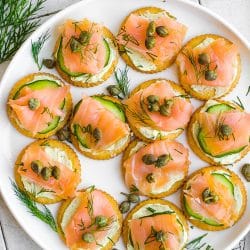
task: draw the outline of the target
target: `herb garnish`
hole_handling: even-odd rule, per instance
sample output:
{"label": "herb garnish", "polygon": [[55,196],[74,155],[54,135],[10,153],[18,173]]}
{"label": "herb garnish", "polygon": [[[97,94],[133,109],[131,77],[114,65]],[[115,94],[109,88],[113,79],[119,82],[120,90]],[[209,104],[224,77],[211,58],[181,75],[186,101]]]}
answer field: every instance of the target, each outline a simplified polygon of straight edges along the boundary
{"label": "herb garnish", "polygon": [[22,0],[9,0],[7,1],[1,1],[0,8],[0,63],[10,59],[24,42],[29,34],[35,30],[40,23],[39,16],[37,19],[35,16],[39,10],[43,9],[43,5],[46,0],[38,0],[34,1]]}
{"label": "herb garnish", "polygon": [[160,242],[159,249],[159,250],[166,249],[168,249],[165,246],[165,241],[167,236],[166,233],[162,231],[163,230],[157,231],[152,225],[151,227],[151,231],[147,238],[146,239],[144,243],[145,245],[148,244],[149,244],[153,242]]}
{"label": "herb garnish", "polygon": [[32,215],[36,217],[50,226],[53,231],[57,232],[57,226],[54,218],[51,212],[45,205],[41,205],[42,208],[43,206],[43,210],[39,209],[36,202],[31,199],[28,193],[22,190],[18,187],[14,181],[10,180],[14,192],[18,199],[19,199]]}
{"label": "herb garnish", "polygon": [[250,86],[249,85],[246,95],[247,97],[250,92]]}
{"label": "herb garnish", "polygon": [[43,63],[40,63],[39,60],[39,54],[44,44],[48,39],[50,35],[49,36],[49,32],[48,30],[40,36],[37,41],[33,42],[32,40],[31,43],[31,49],[33,58],[39,70],[41,70],[43,65]]}
{"label": "herb garnish", "polygon": [[234,100],[232,101],[242,109],[245,110],[244,106],[240,98],[238,97],[240,96],[237,96],[237,100]]}
{"label": "herb garnish", "polygon": [[151,213],[150,215],[146,215],[138,218],[140,219],[150,217],[154,217],[160,215],[167,214],[171,214],[175,213],[174,211],[166,210],[167,211],[158,212],[154,209],[150,207],[145,208]]}
{"label": "herb garnish", "polygon": [[203,247],[207,247],[204,249],[209,250],[213,250],[213,249],[210,245],[206,243],[202,243],[203,238],[207,236],[207,232],[206,234],[200,236],[194,239],[188,243],[186,244],[184,249],[189,250],[199,250],[203,248]]}

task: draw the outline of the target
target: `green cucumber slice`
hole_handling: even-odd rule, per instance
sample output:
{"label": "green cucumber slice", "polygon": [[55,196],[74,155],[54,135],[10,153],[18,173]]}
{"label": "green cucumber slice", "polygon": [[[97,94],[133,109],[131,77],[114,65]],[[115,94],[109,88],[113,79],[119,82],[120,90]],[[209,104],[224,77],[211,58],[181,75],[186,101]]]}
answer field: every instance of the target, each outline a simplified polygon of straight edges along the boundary
{"label": "green cucumber slice", "polygon": [[81,145],[82,147],[89,148],[86,141],[85,142],[81,127],[79,124],[74,124],[73,126],[74,134],[76,137],[78,141]]}
{"label": "green cucumber slice", "polygon": [[221,103],[223,104],[216,104],[211,106],[207,108],[206,112],[211,113],[217,113],[224,112],[232,110],[236,109],[235,108],[227,104]]}

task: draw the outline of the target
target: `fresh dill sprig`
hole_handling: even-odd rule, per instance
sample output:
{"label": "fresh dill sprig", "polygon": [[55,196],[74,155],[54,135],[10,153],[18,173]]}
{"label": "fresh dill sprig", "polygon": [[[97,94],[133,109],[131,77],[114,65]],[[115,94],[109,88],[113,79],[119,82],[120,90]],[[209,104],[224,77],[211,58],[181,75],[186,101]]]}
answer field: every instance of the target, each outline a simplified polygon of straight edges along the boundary
{"label": "fresh dill sprig", "polygon": [[39,63],[39,54],[44,44],[49,37],[50,35],[49,36],[49,31],[47,30],[46,32],[39,37],[37,41],[33,42],[32,40],[31,43],[31,49],[33,58],[39,70],[41,70],[43,65],[42,63]]}
{"label": "fresh dill sprig", "polygon": [[15,53],[26,39],[29,34],[34,31],[36,27],[40,24],[40,19],[35,17],[38,11],[43,8],[43,3],[47,0],[38,0],[34,1],[28,0],[10,0],[6,1],[0,1],[0,64],[7,60],[9,60]]}
{"label": "fresh dill sprig", "polygon": [[51,212],[45,205],[41,205],[43,208],[43,210],[39,209],[36,203],[32,200],[31,199],[27,192],[24,191],[19,188],[13,180],[10,180],[14,192],[18,199],[19,199],[32,215],[36,217],[50,226],[53,231],[57,232],[57,225],[53,216]]}
{"label": "fresh dill sprig", "polygon": [[238,97],[240,96],[237,96],[237,100],[234,100],[232,101],[242,109],[245,110],[245,108],[240,98]]}
{"label": "fresh dill sprig", "polygon": [[127,98],[129,94],[129,83],[130,81],[128,77],[128,70],[129,70],[127,66],[127,64],[123,70],[119,69],[115,71],[115,76],[116,82],[123,95],[124,98]]}
{"label": "fresh dill sprig", "polygon": [[202,240],[207,236],[207,232],[206,234],[204,234],[194,239],[185,245],[184,249],[189,250],[199,250],[204,249],[209,250],[213,250],[213,249],[210,245],[206,243],[202,243]]}
{"label": "fresh dill sprig", "polygon": [[246,93],[246,95],[247,97],[250,92],[250,86],[249,84],[248,89]]}

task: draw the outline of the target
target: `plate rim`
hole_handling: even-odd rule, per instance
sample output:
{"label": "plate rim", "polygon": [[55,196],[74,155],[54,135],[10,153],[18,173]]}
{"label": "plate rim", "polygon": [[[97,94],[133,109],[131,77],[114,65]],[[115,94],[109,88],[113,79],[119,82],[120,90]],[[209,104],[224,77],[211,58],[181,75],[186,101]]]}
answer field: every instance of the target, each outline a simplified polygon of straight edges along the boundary
{"label": "plate rim", "polygon": [[[50,23],[54,23],[57,18],[62,15],[66,12],[70,12],[72,8],[73,9],[78,7],[76,6],[86,5],[90,2],[97,0],[80,0],[80,1],[72,4],[52,16],[38,27],[38,28],[29,35],[25,41],[18,50],[11,60],[4,72],[1,79],[0,84],[0,92],[4,88],[2,82],[4,82],[7,77],[16,57],[18,57],[20,52],[31,40],[31,38],[39,34],[44,28],[44,26],[49,26]],[[211,17],[217,21],[221,23],[233,34],[237,37],[250,52],[250,43],[245,36],[240,33],[235,27],[222,17],[213,11],[204,6],[203,6],[198,3],[193,2],[190,0],[169,0],[167,1],[183,3],[190,6],[194,9],[198,9],[199,11],[204,12]],[[34,238],[26,229],[25,225],[22,225],[21,221],[19,221],[19,217],[11,207],[7,199],[3,194],[2,186],[0,181],[0,194],[5,204],[9,211],[23,231],[40,247],[44,249],[43,245]],[[224,250],[231,250],[250,230],[250,222],[241,232]],[[106,0],[101,0],[104,1]]]}

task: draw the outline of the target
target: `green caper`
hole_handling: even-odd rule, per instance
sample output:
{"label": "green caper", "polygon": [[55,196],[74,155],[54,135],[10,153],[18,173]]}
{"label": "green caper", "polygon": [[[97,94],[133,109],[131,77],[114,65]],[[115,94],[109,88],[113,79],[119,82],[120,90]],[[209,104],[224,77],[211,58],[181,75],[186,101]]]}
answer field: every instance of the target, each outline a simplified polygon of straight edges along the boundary
{"label": "green caper", "polygon": [[151,21],[148,26],[147,29],[146,33],[147,37],[151,37],[154,36],[156,29],[155,22],[153,21]]}
{"label": "green caper", "polygon": [[209,81],[213,81],[217,79],[217,74],[215,70],[209,70],[205,71],[205,80]]}
{"label": "green caper", "polygon": [[161,105],[159,110],[161,115],[165,116],[169,116],[170,112],[169,106],[168,106],[164,104]]}
{"label": "green caper", "polygon": [[48,181],[51,176],[51,169],[47,167],[43,167],[41,171],[41,175],[44,180],[47,181]]}
{"label": "green caper", "polygon": [[166,165],[172,158],[170,154],[162,154],[164,155],[160,155],[155,163],[155,167],[160,168]]}
{"label": "green caper", "polygon": [[198,55],[198,63],[202,65],[206,65],[210,63],[210,59],[209,55],[205,53],[202,53]]}
{"label": "green caper", "polygon": [[158,112],[160,108],[158,104],[159,103],[152,103],[154,104],[149,104],[148,106],[148,110],[151,112]]}
{"label": "green caper", "polygon": [[35,110],[39,108],[40,107],[40,103],[39,99],[35,98],[31,98],[30,100],[29,98],[28,105],[30,110]]}
{"label": "green caper", "polygon": [[95,238],[93,234],[89,232],[88,233],[84,233],[82,236],[82,240],[86,242],[87,243],[91,243],[95,241]]}
{"label": "green caper", "polygon": [[50,69],[54,68],[55,64],[55,61],[51,59],[43,59],[42,63],[46,68]]}
{"label": "green caper", "polygon": [[101,138],[101,132],[99,128],[95,128],[93,131],[93,136],[96,142],[98,142]]}
{"label": "green caper", "polygon": [[36,173],[36,174],[40,174],[41,171],[43,167],[42,162],[38,160],[33,161],[31,163],[31,167],[32,171]]}
{"label": "green caper", "polygon": [[157,103],[159,101],[159,97],[155,95],[149,95],[147,98],[147,100],[150,104]]}
{"label": "green caper", "polygon": [[174,101],[172,100],[174,99],[166,99],[165,97],[164,101],[164,105],[169,108],[170,107],[172,106]]}
{"label": "green caper", "polygon": [[142,160],[146,165],[150,165],[154,164],[157,159],[156,159],[154,155],[150,154],[145,154],[144,156],[143,154]]}
{"label": "green caper", "polygon": [[81,45],[85,46],[89,43],[91,35],[90,32],[86,31],[82,31],[80,34],[78,41],[82,44]]}
{"label": "green caper", "polygon": [[97,216],[95,219],[95,224],[99,227],[105,227],[108,223],[108,218],[104,216]]}
{"label": "green caper", "polygon": [[81,50],[82,46],[80,42],[74,37],[72,37],[70,43],[70,47],[72,52],[77,52]]}
{"label": "green caper", "polygon": [[224,136],[230,136],[232,133],[232,129],[229,125],[223,124],[220,126],[220,133]]}
{"label": "green caper", "polygon": [[250,182],[250,164],[246,163],[247,164],[244,164],[241,170],[241,172],[247,181]]}
{"label": "green caper", "polygon": [[138,203],[140,201],[140,197],[136,194],[132,193],[130,194],[128,194],[127,197],[129,202],[134,203]]}
{"label": "green caper", "polygon": [[150,36],[147,36],[145,42],[145,44],[146,48],[150,50],[150,49],[154,48],[155,44],[155,42],[156,42],[154,37]]}
{"label": "green caper", "polygon": [[85,129],[85,132],[92,134],[92,129],[93,131],[92,126],[91,124],[90,124],[88,124]]}
{"label": "green caper", "polygon": [[119,209],[122,214],[123,214],[128,212],[130,208],[130,202],[126,201],[124,201],[120,204]]}
{"label": "green caper", "polygon": [[51,174],[54,178],[58,180],[60,177],[60,172],[61,174],[60,168],[56,167],[58,166],[53,166],[55,167],[52,167]]}
{"label": "green caper", "polygon": [[120,96],[118,95],[122,92],[121,91],[118,86],[114,85],[109,85],[107,88],[108,93],[112,96]]}
{"label": "green caper", "polygon": [[168,29],[164,26],[160,26],[156,27],[156,33],[161,37],[165,37],[169,34]]}
{"label": "green caper", "polygon": [[161,230],[155,233],[155,235],[156,241],[161,242],[165,240],[165,235],[163,231]]}
{"label": "green caper", "polygon": [[149,173],[146,177],[147,182],[150,183],[154,183],[155,181],[155,177],[154,179],[153,173]]}
{"label": "green caper", "polygon": [[70,135],[70,131],[68,126],[65,126],[65,127],[61,129],[58,131],[57,131],[56,135],[58,139],[58,140],[62,141],[66,141],[65,140],[69,142],[71,142]]}
{"label": "green caper", "polygon": [[212,203],[216,203],[218,200],[218,196],[212,192],[209,188],[207,188],[203,190],[202,194],[202,198],[204,202],[208,204]]}

